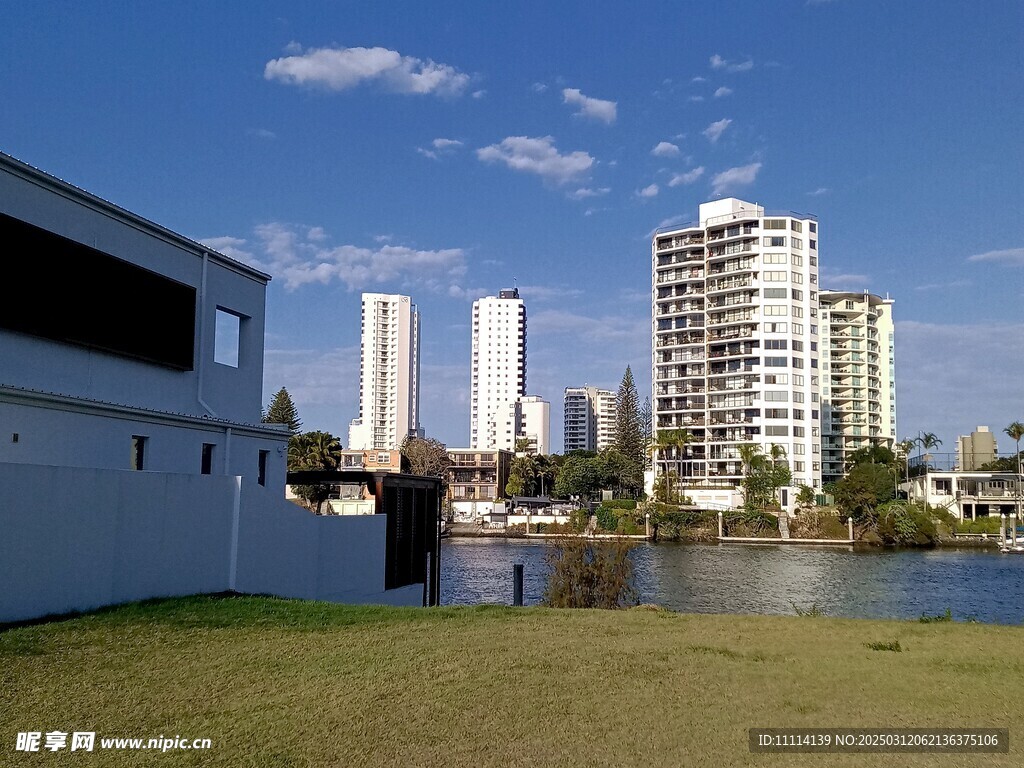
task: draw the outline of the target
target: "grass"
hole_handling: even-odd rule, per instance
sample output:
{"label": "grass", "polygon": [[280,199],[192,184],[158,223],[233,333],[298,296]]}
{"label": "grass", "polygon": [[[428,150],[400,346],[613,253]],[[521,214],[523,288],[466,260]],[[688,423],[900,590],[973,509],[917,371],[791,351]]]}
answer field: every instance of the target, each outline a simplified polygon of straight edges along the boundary
{"label": "grass", "polygon": [[[263,598],[198,598],[136,604],[62,621],[0,631],[0,765],[58,765],[405,766],[626,766],[820,766],[907,765],[1008,766],[1021,764],[1019,705],[1024,669],[1019,650],[1024,634],[1021,628],[950,622],[931,623],[788,617],[684,615],[649,607],[613,612],[494,607],[418,609],[340,606]],[[1009,727],[1010,755],[751,755],[747,749],[747,728],[824,726]],[[146,752],[98,751],[85,758],[67,751],[31,757],[12,752],[18,730],[95,730],[99,736],[182,736],[213,739],[211,751]]]}

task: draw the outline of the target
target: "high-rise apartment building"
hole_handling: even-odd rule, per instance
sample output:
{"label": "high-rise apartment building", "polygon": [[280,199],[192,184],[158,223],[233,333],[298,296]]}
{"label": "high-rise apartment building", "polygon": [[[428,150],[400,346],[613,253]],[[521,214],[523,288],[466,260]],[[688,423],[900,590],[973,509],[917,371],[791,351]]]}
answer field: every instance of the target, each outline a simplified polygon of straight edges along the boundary
{"label": "high-rise apartment building", "polygon": [[550,403],[537,396],[524,396],[519,398],[517,402],[520,418],[518,438],[526,440],[528,445],[527,450],[531,454],[546,455],[550,453]]}
{"label": "high-rise apartment building", "polygon": [[598,451],[611,446],[615,438],[615,413],[616,393],[611,390],[586,386],[582,387],[567,387],[564,392],[564,451],[579,450],[587,450]]}
{"label": "high-rise apartment building", "polygon": [[882,445],[892,449],[896,441],[896,405],[893,300],[864,292],[823,291],[819,294],[822,338],[821,366],[822,370],[822,482],[836,482],[844,476],[848,457],[857,449],[871,445]]}
{"label": "high-rise apartment building", "polygon": [[409,436],[422,436],[419,420],[420,325],[419,313],[409,296],[365,292],[362,297],[360,388],[359,416],[350,423],[348,448],[355,450],[395,450]]}
{"label": "high-rise apartment building", "polygon": [[472,332],[471,405],[470,447],[474,449],[494,449],[513,450],[521,427],[521,411],[516,408],[517,401],[526,394],[526,309],[517,289],[499,291],[499,295],[479,299],[473,303]]}
{"label": "high-rise apartment building", "polygon": [[653,407],[655,431],[686,428],[696,438],[678,458],[669,450],[659,457],[658,471],[680,470],[687,486],[739,486],[743,476],[740,446],[755,444],[768,453],[775,444],[784,450],[793,475],[793,483],[821,487],[821,467],[819,338],[818,295],[818,223],[813,216],[791,213],[767,214],[761,206],[731,197],[699,205],[699,222],[656,232],[652,244],[652,273]]}

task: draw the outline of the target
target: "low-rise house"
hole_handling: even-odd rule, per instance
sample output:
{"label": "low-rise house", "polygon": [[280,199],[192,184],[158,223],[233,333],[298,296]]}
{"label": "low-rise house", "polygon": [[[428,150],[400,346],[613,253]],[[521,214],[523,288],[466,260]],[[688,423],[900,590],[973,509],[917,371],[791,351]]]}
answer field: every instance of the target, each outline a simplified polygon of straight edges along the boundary
{"label": "low-rise house", "polygon": [[929,471],[910,478],[909,483],[904,485],[908,490],[910,499],[946,509],[960,519],[969,520],[988,516],[1011,515],[1021,510],[1020,481],[1015,473],[990,472]]}

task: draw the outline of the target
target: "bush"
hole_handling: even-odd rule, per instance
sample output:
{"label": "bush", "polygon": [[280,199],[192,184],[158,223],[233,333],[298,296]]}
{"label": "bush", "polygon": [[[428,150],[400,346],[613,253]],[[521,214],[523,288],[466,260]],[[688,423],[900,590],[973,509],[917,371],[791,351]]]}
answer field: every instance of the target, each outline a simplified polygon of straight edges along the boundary
{"label": "bush", "polygon": [[933,546],[938,537],[936,526],[929,512],[919,506],[903,501],[893,501],[879,507],[878,512],[877,531],[884,544],[908,546]]}
{"label": "bush", "polygon": [[616,532],[619,524],[619,516],[615,510],[607,507],[604,504],[597,508],[595,512],[599,528],[607,532]]}
{"label": "bush", "polygon": [[632,544],[625,540],[597,541],[575,537],[554,539],[546,559],[551,568],[544,594],[544,605],[557,608],[600,608],[611,609],[635,606],[639,599],[633,583],[633,569],[629,554]]}
{"label": "bush", "polygon": [[958,521],[955,525],[955,531],[959,533],[992,534],[998,534],[1000,529],[1001,522],[1001,518],[997,516],[990,516],[970,520]]}
{"label": "bush", "polygon": [[848,527],[836,512],[818,507],[811,507],[800,512],[798,516],[791,519],[789,525],[791,534],[794,538],[817,539],[847,539],[849,535]]}
{"label": "bush", "polygon": [[745,510],[725,514],[726,535],[741,537],[765,537],[772,538],[780,535],[779,531],[778,516],[759,510]]}
{"label": "bush", "polygon": [[635,510],[637,507],[637,501],[630,499],[615,499],[611,500],[602,501],[602,506],[610,509],[631,510]]}
{"label": "bush", "polygon": [[888,642],[879,642],[865,643],[865,647],[877,651],[881,651],[902,652],[902,647],[899,640]]}

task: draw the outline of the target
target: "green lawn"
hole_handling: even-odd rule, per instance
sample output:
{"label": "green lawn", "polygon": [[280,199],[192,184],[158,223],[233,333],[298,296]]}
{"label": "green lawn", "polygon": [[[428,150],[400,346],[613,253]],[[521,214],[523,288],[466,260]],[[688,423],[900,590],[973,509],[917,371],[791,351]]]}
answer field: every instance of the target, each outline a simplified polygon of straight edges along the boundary
{"label": "green lawn", "polygon": [[[609,612],[490,607],[426,609],[365,608],[258,598],[192,598],[128,606],[75,619],[0,632],[0,765],[479,766],[767,766],[876,765],[1007,766],[1024,764],[1024,730],[1018,726],[1024,695],[1023,629],[988,625],[775,617],[685,615],[646,609]],[[1009,727],[1010,755],[750,755],[746,730],[753,726]],[[209,751],[15,753],[17,731],[95,731],[100,736],[211,738]],[[867,648],[899,641],[901,653]]]}

